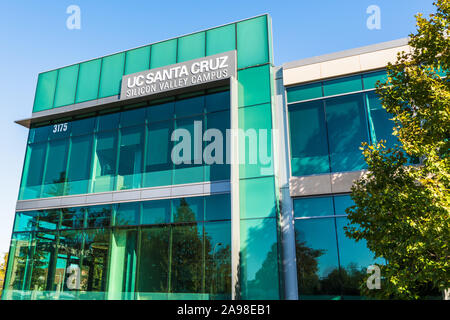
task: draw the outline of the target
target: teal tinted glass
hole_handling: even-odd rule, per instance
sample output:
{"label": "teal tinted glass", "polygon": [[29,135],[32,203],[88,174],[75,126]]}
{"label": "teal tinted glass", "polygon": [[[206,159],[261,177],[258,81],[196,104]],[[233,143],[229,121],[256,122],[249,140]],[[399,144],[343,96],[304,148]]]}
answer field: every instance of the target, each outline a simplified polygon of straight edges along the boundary
{"label": "teal tinted glass", "polygon": [[13,232],[17,232],[32,231],[36,230],[37,224],[37,220],[38,212],[36,211],[30,211],[28,212],[16,212],[14,224]]}
{"label": "teal tinted glass", "polygon": [[124,128],[121,131],[120,148],[119,153],[118,174],[116,190],[139,188],[141,183],[141,175],[143,166],[144,136],[144,126],[140,126],[136,127]]}
{"label": "teal tinted glass", "polygon": [[275,219],[251,219],[249,220],[241,220],[240,229],[240,273],[241,295],[242,299],[266,299],[271,300],[280,299],[278,275],[278,264],[277,227]]}
{"label": "teal tinted glass", "polygon": [[206,108],[206,112],[211,112],[230,109],[230,91],[226,90],[228,91],[224,91],[216,93],[212,93],[205,96]]}
{"label": "teal tinted glass", "polygon": [[271,102],[270,101],[271,97],[270,84],[270,65],[265,65],[267,66],[263,66],[245,69],[238,72],[239,90],[239,94],[238,101],[239,107],[242,107]]}
{"label": "teal tinted glass", "polygon": [[267,16],[265,15],[253,19],[247,20],[237,23],[237,54],[238,68],[243,68],[269,62],[269,54],[268,35]]}
{"label": "teal tinted glass", "polygon": [[204,112],[205,101],[205,97],[203,96],[199,96],[197,97],[189,98],[181,100],[176,101],[175,104],[175,114],[176,118],[180,118],[197,114],[200,114]]}
{"label": "teal tinted glass", "polygon": [[89,134],[93,132],[96,118],[94,117],[90,117],[92,118],[88,118],[74,121],[71,122],[71,132],[72,136],[77,136],[87,134]]}
{"label": "teal tinted glass", "polygon": [[59,70],[58,79],[56,89],[54,107],[58,107],[75,103],[75,98],[76,88],[78,76],[79,64],[67,67],[66,67]]}
{"label": "teal tinted glass", "polygon": [[327,99],[326,102],[326,115],[328,131],[329,145],[331,164],[331,171],[334,172],[360,170],[366,167],[360,147],[362,142],[368,142],[368,135],[366,117],[364,109],[363,93]]}
{"label": "teal tinted glass", "polygon": [[362,84],[361,75],[355,75],[355,76],[339,78],[331,80],[325,81],[323,85],[324,96],[328,96],[335,95],[352,92],[358,91],[362,91]]}
{"label": "teal tinted glass", "polygon": [[84,227],[85,211],[87,209],[80,207],[77,207],[73,208],[62,208],[61,210],[62,212],[61,229],[78,229]]}
{"label": "teal tinted glass", "polygon": [[152,45],[151,49],[150,69],[161,67],[172,64],[176,64],[177,54],[177,39],[172,39],[174,40],[170,40]]}
{"label": "teal tinted glass", "polygon": [[313,101],[289,106],[289,122],[290,132],[291,154],[291,167],[293,176],[301,176],[315,174],[326,173],[330,171],[325,116],[323,101]]}
{"label": "teal tinted glass", "polygon": [[299,217],[305,217],[328,216],[333,216],[334,214],[333,201],[333,197],[313,197],[309,198],[304,198],[294,199],[294,216],[298,218]]}
{"label": "teal tinted glass", "polygon": [[393,129],[395,125],[394,121],[390,120],[395,116],[388,113],[383,107],[380,100],[378,95],[374,92],[368,92],[365,97],[368,109],[369,122],[372,139],[372,143],[375,144],[381,140],[386,140],[385,146],[389,148],[394,146],[395,144],[399,144],[398,138],[393,135]]}
{"label": "teal tinted glass", "polygon": [[317,82],[315,83],[309,84],[293,87],[291,87],[286,89],[287,95],[287,102],[289,103],[299,101],[307,100],[321,97],[323,96],[322,91],[322,84],[321,82]]}
{"label": "teal tinted glass", "polygon": [[38,224],[37,229],[38,231],[55,230],[59,228],[61,213],[62,212],[58,209],[54,209],[50,210],[39,210],[38,213]]}
{"label": "teal tinted glass", "polygon": [[231,219],[231,198],[230,194],[222,194],[218,195],[214,195],[205,197],[205,221],[218,220],[227,220]]}
{"label": "teal tinted glass", "polygon": [[200,221],[204,221],[204,210],[203,197],[191,197],[187,198],[183,198],[177,199],[172,200],[172,222],[183,222]]}
{"label": "teal tinted glass", "polygon": [[235,24],[228,25],[206,31],[206,54],[207,56],[229,51],[236,49],[236,43]]}
{"label": "teal tinted glass", "polygon": [[139,224],[140,216],[140,203],[138,202],[134,202],[130,203],[121,203],[117,205],[115,216],[115,224],[116,226],[127,225],[137,225]]}
{"label": "teal tinted glass", "polygon": [[226,145],[227,129],[230,129],[230,111],[224,111],[222,112],[215,112],[206,115],[206,127],[211,130],[206,131],[204,138],[205,144],[203,151],[203,157],[206,164],[210,165],[205,167],[205,181],[209,181],[226,180],[230,179],[230,166],[227,162]]}
{"label": "teal tinted glass", "polygon": [[51,126],[46,126],[42,127],[34,128],[30,129],[28,143],[35,143],[40,142],[47,141],[50,131]]}
{"label": "teal tinted glass", "polygon": [[127,51],[126,54],[125,75],[134,73],[150,69],[150,46],[143,47]]}
{"label": "teal tinted glass", "polygon": [[148,107],[147,109],[147,113],[148,121],[151,122],[155,122],[167,120],[175,118],[174,117],[174,107],[175,103],[174,102],[171,102],[163,104]]}
{"label": "teal tinted glass", "polygon": [[295,221],[296,246],[298,279],[298,290],[300,299],[337,299],[341,294],[341,282],[339,276],[339,269],[335,222],[335,218],[324,218],[320,219],[300,219]]}
{"label": "teal tinted glass", "polygon": [[26,181],[25,187],[28,187],[24,191],[23,197],[28,199],[33,198],[38,198],[40,195],[40,191],[43,178],[45,159],[46,154],[47,150],[47,144],[43,143],[38,144],[34,144],[29,146],[27,152],[26,160],[24,170],[24,181]]}
{"label": "teal tinted glass", "polygon": [[33,112],[43,111],[44,110],[51,109],[53,106],[56,83],[58,74],[58,70],[55,70],[44,73],[39,74],[34,103]]}
{"label": "teal tinted glass", "polygon": [[99,84],[102,59],[98,59],[85,62],[80,64],[76,95],[76,99],[75,102],[77,103],[86,101],[96,99],[98,95],[98,88]]}
{"label": "teal tinted glass", "polygon": [[155,200],[153,201],[149,201],[143,202],[142,212],[141,219],[141,224],[145,225],[150,224],[162,224],[170,222],[170,200]]}
{"label": "teal tinted glass", "polygon": [[240,206],[240,215],[241,219],[256,218],[275,217],[277,212],[276,207],[276,202],[274,184],[274,177],[263,177],[265,178],[246,179],[240,180],[239,184]]}
{"label": "teal tinted glass", "polygon": [[98,131],[106,131],[111,130],[118,129],[120,118],[121,113],[111,113],[113,114],[102,115],[98,117],[97,126],[98,124]]}
{"label": "teal tinted glass", "polygon": [[381,71],[371,73],[363,74],[363,82],[364,90],[375,88],[377,81],[379,81],[383,83],[387,81],[387,74],[385,70]]}
{"label": "teal tinted glass", "polygon": [[205,56],[205,32],[201,32],[178,38],[178,62],[182,62],[199,58]]}
{"label": "teal tinted glass", "polygon": [[146,109],[144,108],[140,108],[138,109],[128,110],[121,113],[121,117],[120,122],[122,128],[125,127],[139,125],[144,124],[146,119]]}
{"label": "teal tinted glass", "polygon": [[93,192],[97,192],[112,191],[114,186],[114,177],[116,173],[117,149],[117,132],[105,132],[96,134],[96,149],[94,157],[93,172]]}
{"label": "teal tinted glass", "polygon": [[91,206],[87,207],[87,227],[90,228],[100,228],[109,227],[111,224],[112,210],[112,206],[110,205],[100,205],[98,206]]}
{"label": "teal tinted glass", "polygon": [[68,150],[69,141],[65,139],[61,140],[55,140],[50,142],[49,146],[44,179],[44,184],[52,184],[46,191],[49,195],[57,196],[62,195],[62,191],[59,185],[65,181],[66,177],[66,169]]}
{"label": "teal tinted glass", "polygon": [[124,71],[125,53],[121,53],[110,56],[104,57],[102,62],[100,84],[99,94],[99,98],[101,98],[119,94],[120,90],[121,82]]}
{"label": "teal tinted glass", "polygon": [[272,123],[271,112],[271,104],[263,104],[239,109],[239,128],[244,130],[244,136],[240,140],[246,143],[240,143],[239,151],[242,162],[239,167],[239,178],[250,178],[271,175],[273,174],[272,135],[271,134]]}
{"label": "teal tinted glass", "polygon": [[86,136],[72,137],[71,146],[68,168],[67,181],[65,189],[65,194],[78,194],[87,193],[87,189],[89,181],[91,165],[92,145],[92,135],[84,135]]}
{"label": "teal tinted glass", "polygon": [[345,215],[347,214],[345,210],[350,207],[354,205],[356,205],[355,204],[351,198],[350,195],[342,195],[340,196],[334,196],[335,214],[338,215]]}

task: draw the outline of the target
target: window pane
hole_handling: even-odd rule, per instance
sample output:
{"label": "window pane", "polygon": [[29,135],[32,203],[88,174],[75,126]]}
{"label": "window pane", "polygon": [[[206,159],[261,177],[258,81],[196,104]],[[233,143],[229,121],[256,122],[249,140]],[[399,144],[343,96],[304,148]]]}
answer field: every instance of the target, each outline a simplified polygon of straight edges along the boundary
{"label": "window pane", "polygon": [[[54,275],[52,271],[53,267],[52,263],[56,258],[56,247],[53,245],[56,241],[56,235],[53,233],[48,233],[40,232],[35,234],[35,246],[31,253],[32,261],[28,261],[32,266],[30,281],[27,289],[35,291],[51,291],[56,289],[56,285],[54,283]],[[37,294],[36,299],[39,299],[39,294]]]}
{"label": "window pane", "polygon": [[47,143],[40,143],[38,144],[32,144],[28,146],[23,175],[24,176],[25,186],[22,186],[21,199],[29,199],[36,198],[40,197],[41,192],[41,188],[43,177],[45,158],[47,150]]}
{"label": "window pane", "polygon": [[155,200],[153,201],[149,201],[143,202],[143,209],[141,217],[141,224],[145,225],[148,224],[158,224],[169,223],[171,218],[170,217],[170,200]]}
{"label": "window pane", "polygon": [[80,64],[77,88],[76,95],[76,103],[82,102],[90,100],[97,99],[100,74],[101,65],[102,59],[97,59],[86,62]]}
{"label": "window pane", "polygon": [[231,299],[231,222],[216,222],[214,223],[206,223],[204,227],[205,229],[205,262],[206,266],[205,273],[205,292],[210,293],[210,298],[219,299]]}
{"label": "window pane", "polygon": [[102,228],[110,226],[111,224],[112,209],[111,205],[100,205],[98,206],[91,206],[87,207],[87,223],[86,223],[88,228]]}
{"label": "window pane", "polygon": [[249,220],[241,220],[240,229],[240,245],[241,247],[240,258],[241,293],[242,299],[263,300],[274,300],[280,298],[279,287],[278,251],[277,244],[277,228],[275,219],[253,219]]}
{"label": "window pane", "polygon": [[77,64],[72,66],[71,66],[60,69],[59,70],[58,78],[56,88],[54,108],[67,105],[74,103],[75,99],[76,88],[78,75],[79,65]]}
{"label": "window pane", "polygon": [[182,62],[186,61],[191,60],[205,56],[205,32],[197,33],[182,37],[178,39],[178,62]]}
{"label": "window pane", "polygon": [[99,98],[101,98],[119,94],[121,82],[124,70],[125,53],[119,53],[114,55],[105,57],[103,59],[101,71],[100,87],[99,92]]}
{"label": "window pane", "polygon": [[63,139],[61,140],[54,140],[49,143],[49,147],[45,171],[44,183],[43,196],[62,196],[64,193],[64,183],[66,179],[66,171],[69,139]]}
{"label": "window pane", "polygon": [[148,125],[147,147],[146,164],[144,178],[144,187],[160,186],[165,185],[170,185],[172,182],[172,169],[173,165],[171,159],[172,142],[170,138],[172,133],[173,123],[171,122],[161,122]]}
{"label": "window pane", "polygon": [[205,196],[205,220],[209,221],[214,220],[231,220],[231,198],[230,194],[221,194],[217,195]]}
{"label": "window pane", "polygon": [[372,143],[375,144],[381,140],[386,140],[385,146],[388,148],[392,147],[396,144],[399,144],[397,137],[393,135],[393,128],[395,124],[392,119],[393,115],[388,113],[382,106],[381,102],[378,95],[374,92],[370,92],[366,94],[366,101],[368,106],[369,114],[369,122],[371,131],[372,139]]}
{"label": "window pane", "polygon": [[333,201],[333,197],[312,197],[310,198],[304,198],[294,199],[294,213],[295,217],[304,217],[325,216],[334,216]]}
{"label": "window pane", "polygon": [[212,135],[207,137],[210,140],[204,139],[203,159],[207,165],[205,165],[205,181],[229,180],[231,171],[230,166],[227,162],[227,151],[226,149],[227,129],[230,129],[230,111],[224,111],[222,112],[215,112],[206,115],[206,124],[208,130],[219,130],[219,132],[215,131],[207,131]]}
{"label": "window pane", "polygon": [[72,121],[71,124],[71,132],[72,136],[77,136],[91,133],[94,131],[94,127],[96,118],[94,117],[90,117],[92,118],[88,118],[80,120]]}
{"label": "window pane", "polygon": [[321,82],[317,82],[315,83],[309,84],[288,88],[286,89],[287,93],[287,102],[289,103],[299,101],[307,100],[321,97],[323,96],[322,91],[322,84]]}
{"label": "window pane", "polygon": [[238,68],[243,68],[269,62],[268,30],[267,23],[267,16],[266,15],[248,20],[237,23],[237,42]]}
{"label": "window pane", "polygon": [[65,191],[66,195],[87,193],[90,175],[92,148],[92,141],[93,137],[90,135],[84,135],[86,136],[74,137],[72,138],[67,181]]}
{"label": "window pane", "polygon": [[360,94],[346,96],[333,98],[326,100],[326,115],[328,130],[329,143],[331,163],[331,172],[362,170],[366,167],[360,148],[362,142],[368,142],[367,131],[367,124],[364,110],[363,95]]}
{"label": "window pane", "polygon": [[147,113],[148,121],[151,122],[157,122],[162,121],[169,120],[174,118],[174,102],[170,102],[168,103],[151,106],[147,109]]}
{"label": "window pane", "polygon": [[348,214],[344,211],[348,208],[354,205],[356,205],[355,204],[351,198],[350,195],[343,195],[341,196],[334,196],[335,214],[338,215],[345,215]]}
{"label": "window pane", "polygon": [[121,203],[117,205],[117,208],[115,218],[115,225],[117,226],[128,225],[137,225],[139,224],[140,212],[140,203],[138,202],[133,202],[131,203]]}
{"label": "window pane", "polygon": [[117,181],[117,190],[129,189],[134,188],[139,188],[141,183],[141,179],[144,145],[144,127],[121,128],[121,139],[118,174]]}
{"label": "window pane", "polygon": [[31,211],[27,212],[16,212],[15,217],[13,232],[33,231],[36,229],[37,223],[37,218],[38,212],[36,211]]}
{"label": "window pane", "polygon": [[142,228],[140,241],[139,260],[137,285],[138,299],[161,299],[161,296],[165,297],[167,295],[161,295],[160,293],[168,292],[169,251],[169,227],[155,227],[151,228]]}
{"label": "window pane", "polygon": [[127,51],[126,56],[125,75],[126,75],[150,69],[150,46],[143,47]]}
{"label": "window pane", "polygon": [[184,198],[176,199],[172,200],[172,222],[183,222],[200,221],[204,221],[203,197],[190,197],[188,198]]}
{"label": "window pane", "polygon": [[76,207],[72,208],[61,208],[62,214],[61,229],[78,229],[84,227],[85,208],[79,207]]}
{"label": "window pane", "polygon": [[364,88],[365,90],[375,88],[376,83],[378,80],[382,83],[386,82],[387,80],[387,74],[385,70],[381,71],[371,73],[363,74],[363,82]]}
{"label": "window pane", "polygon": [[176,64],[177,48],[177,39],[173,39],[167,41],[155,44],[151,46],[151,52],[150,67],[151,69],[161,67],[172,64]]}
{"label": "window pane", "polygon": [[202,114],[204,111],[205,102],[205,98],[203,95],[197,97],[180,100],[175,102],[175,112],[176,118],[180,118],[197,114]]}
{"label": "window pane", "polygon": [[146,116],[146,109],[144,108],[137,108],[139,109],[128,110],[121,113],[121,115],[120,124],[122,128],[132,126],[145,124]]}
{"label": "window pane", "polygon": [[96,151],[94,161],[94,166],[93,170],[94,174],[93,192],[112,191],[114,184],[114,179],[116,171],[117,147],[117,132],[106,132],[97,134],[97,140]]}
{"label": "window pane", "polygon": [[[171,226],[172,247],[171,266],[171,286],[170,291],[174,293],[201,293],[204,273],[203,263],[203,229],[201,225],[197,224],[192,224],[188,225]],[[196,295],[176,295],[173,297],[182,298],[192,298]]]}
{"label": "window pane", "polygon": [[299,299],[333,299],[340,295],[341,291],[341,285],[340,280],[335,225],[334,218],[323,218],[319,219],[301,219],[295,221],[296,243],[297,269]]}
{"label": "window pane", "polygon": [[216,28],[206,31],[206,54],[207,56],[216,54],[228,51],[235,50],[236,47],[235,24],[232,24]]}
{"label": "window pane", "polygon": [[239,91],[239,96],[238,100],[239,107],[249,106],[259,104],[266,103],[270,102],[271,95],[270,84],[270,65],[264,65],[266,66],[255,67],[242,70],[238,71]]}
{"label": "window pane", "polygon": [[37,229],[38,231],[57,230],[59,227],[61,213],[59,209],[54,209],[50,210],[39,210],[38,213],[38,224]]}
{"label": "window pane", "polygon": [[58,266],[60,271],[58,275],[59,281],[58,280],[59,286],[64,293],[64,297],[76,299],[77,295],[77,291],[81,289],[81,269],[82,251],[84,239],[84,235],[81,231],[77,230],[75,231],[61,231],[60,233],[58,249]]}
{"label": "window pane", "polygon": [[292,176],[301,176],[314,174],[327,173],[330,171],[326,128],[323,101],[314,101],[289,106],[289,124],[290,128],[291,160]]}
{"label": "window pane", "polygon": [[228,90],[216,93],[209,94],[205,96],[206,106],[206,112],[211,112],[223,110],[229,110],[230,108],[230,91]]}
{"label": "window pane", "polygon": [[250,218],[257,218],[272,217],[276,216],[276,203],[274,187],[274,177],[263,177],[265,178],[246,179],[240,180],[239,184],[240,204],[240,215],[241,219]]}
{"label": "window pane", "polygon": [[354,76],[341,78],[325,81],[323,85],[324,96],[328,96],[335,95],[352,92],[358,91],[362,91],[362,84],[361,75],[356,75]]}
{"label": "window pane", "polygon": [[44,110],[51,109],[53,106],[54,97],[56,85],[58,70],[55,70],[44,73],[39,74],[34,103],[33,112],[43,111]]}
{"label": "window pane", "polygon": [[113,113],[111,114],[101,115],[97,118],[98,124],[98,131],[116,130],[119,126],[120,117],[120,113]]}

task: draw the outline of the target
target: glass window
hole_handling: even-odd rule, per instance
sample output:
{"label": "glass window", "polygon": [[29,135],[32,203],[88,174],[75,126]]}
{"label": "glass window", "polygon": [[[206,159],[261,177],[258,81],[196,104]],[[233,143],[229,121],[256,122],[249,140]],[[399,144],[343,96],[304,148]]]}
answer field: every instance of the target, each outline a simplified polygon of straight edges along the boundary
{"label": "glass window", "polygon": [[75,207],[73,208],[62,208],[61,210],[62,212],[61,229],[79,229],[84,227],[84,225],[85,213],[86,209],[82,207]]}
{"label": "glass window", "polygon": [[[203,253],[203,230],[202,225],[194,224],[185,225],[176,225],[171,227],[172,250],[171,251],[171,265],[170,292],[179,293],[191,293],[189,294],[201,293],[203,288],[204,264]],[[180,297],[188,298],[185,295]]]}
{"label": "glass window", "polygon": [[34,231],[36,229],[37,225],[37,218],[38,212],[36,211],[30,211],[26,212],[16,212],[15,217],[13,232],[14,232]]}
{"label": "glass window", "polygon": [[209,94],[205,96],[206,108],[206,112],[211,112],[225,110],[229,110],[230,108],[230,91],[228,90],[226,91],[225,91],[214,93]]}
{"label": "glass window", "polygon": [[117,226],[130,225],[137,225],[139,224],[140,216],[140,203],[138,202],[133,202],[131,203],[121,203],[117,205],[117,208],[115,216],[115,225]]}
{"label": "glass window", "polygon": [[302,198],[294,199],[294,213],[296,218],[301,217],[329,216],[333,216],[334,214],[333,201],[333,197],[309,197],[307,198]]}
{"label": "glass window", "polygon": [[178,62],[182,62],[186,61],[191,60],[205,56],[205,32],[201,32],[178,38]]}
{"label": "glass window", "polygon": [[27,151],[23,175],[24,186],[22,186],[21,195],[21,199],[28,199],[39,198],[41,194],[41,187],[43,178],[44,170],[45,158],[47,150],[47,143],[39,143],[37,144],[31,144],[28,146]]}
{"label": "glass window", "polygon": [[60,140],[55,140],[50,142],[47,157],[44,180],[43,185],[44,183],[43,196],[60,196],[64,194],[64,182],[66,181],[67,159],[69,143],[69,139],[64,139]]}
{"label": "glass window", "polygon": [[355,204],[351,198],[350,195],[342,195],[340,196],[334,196],[333,199],[334,197],[335,214],[338,215],[346,215],[348,214],[344,211],[348,208],[354,205],[356,205]]}
{"label": "glass window", "polygon": [[101,72],[100,85],[99,94],[99,98],[101,98],[119,94],[120,90],[121,82],[124,70],[125,57],[125,53],[119,53],[114,55],[108,56],[103,58]]}
{"label": "glass window", "polygon": [[77,81],[79,68],[78,64],[66,67],[59,70],[58,78],[56,88],[54,107],[58,107],[73,104],[75,100],[75,97]]}
{"label": "glass window", "polygon": [[291,167],[293,176],[301,176],[314,174],[327,173],[330,171],[326,128],[323,101],[313,101],[289,106],[289,120],[290,132],[291,154]]}
{"label": "glass window", "polygon": [[158,43],[151,46],[151,50],[150,69],[161,67],[176,63],[177,53],[177,39],[170,40]]}
{"label": "glass window", "polygon": [[[159,227],[143,228],[141,232],[139,251],[139,262],[137,280],[137,290],[139,299],[161,299],[161,293],[168,293],[169,249],[169,228],[166,226],[157,226]],[[180,256],[176,256],[176,259],[182,259],[185,257]]]}
{"label": "glass window", "polygon": [[113,113],[111,114],[101,115],[97,118],[98,120],[98,131],[116,130],[119,126],[120,117],[121,113]]}
{"label": "glass window", "polygon": [[172,120],[167,122],[161,122],[149,124],[147,136],[147,149],[144,179],[144,187],[170,185],[172,182],[172,170],[173,164],[171,160],[172,143],[170,138],[173,130],[173,124]]}
{"label": "glass window", "polygon": [[174,118],[174,107],[175,103],[173,102],[169,102],[167,103],[161,104],[148,107],[147,109],[147,113],[148,121],[151,122],[157,122],[162,121],[169,120]]}
{"label": "glass window", "polygon": [[172,222],[183,222],[200,221],[204,221],[203,197],[190,197],[188,198],[184,198],[176,199],[172,200]]}
{"label": "glass window", "polygon": [[258,17],[237,23],[237,51],[238,69],[270,62],[269,53],[267,15]]}
{"label": "glass window", "polygon": [[366,102],[368,107],[368,111],[369,121],[372,139],[372,143],[375,144],[381,140],[386,140],[385,146],[389,148],[394,146],[395,144],[399,144],[397,137],[392,134],[395,123],[392,119],[393,115],[388,113],[383,107],[380,100],[378,95],[374,92],[370,92],[366,94]]}
{"label": "glass window", "polygon": [[336,239],[335,218],[323,218],[319,219],[301,219],[295,221],[296,245],[298,287],[300,299],[314,298],[331,299],[340,295],[341,291],[337,247]]}
{"label": "glass window", "polygon": [[38,213],[38,223],[37,230],[39,231],[56,230],[59,228],[61,213],[62,212],[58,209],[52,209],[50,210],[39,210]]}
{"label": "glass window", "polygon": [[139,188],[141,183],[141,176],[143,164],[144,138],[144,127],[142,126],[137,127],[125,128],[121,129],[120,151],[118,169],[117,186],[117,190]]}
{"label": "glass window", "polygon": [[75,102],[78,103],[90,100],[97,99],[100,74],[102,59],[97,59],[81,63],[80,66],[77,87],[76,94],[76,98]]}
{"label": "glass window", "polygon": [[226,142],[227,136],[227,129],[230,129],[230,111],[224,111],[222,112],[215,112],[206,115],[206,121],[207,129],[219,130],[221,135],[216,131],[208,131],[212,136],[204,136],[205,146],[203,150],[203,159],[207,165],[205,165],[205,181],[229,180],[231,170],[227,160]]}
{"label": "glass window", "polygon": [[53,270],[54,266],[53,264],[56,258],[56,246],[52,245],[56,242],[56,237],[55,233],[39,232],[35,234],[34,241],[34,247],[31,251],[31,266],[32,266],[30,279],[28,284],[27,289],[35,292],[40,291],[52,291],[56,289],[56,284],[54,283]]}
{"label": "glass window", "polygon": [[243,107],[270,102],[271,97],[270,80],[270,65],[264,65],[266,66],[255,67],[242,70],[238,71],[239,91],[238,103],[239,107]]}
{"label": "glass window", "polygon": [[259,218],[272,217],[276,216],[276,203],[274,187],[274,177],[263,177],[265,178],[246,179],[240,180],[239,184],[240,204],[240,215],[241,219],[252,218]]}
{"label": "glass window", "polygon": [[78,292],[81,288],[81,262],[83,258],[83,252],[84,234],[80,231],[61,231],[60,234],[58,248],[58,259],[57,263],[59,268],[57,276],[56,276],[54,281],[58,283],[57,288],[64,292],[64,297],[67,299],[76,299]]}
{"label": "glass window", "polygon": [[91,165],[92,147],[92,142],[93,138],[92,135],[84,135],[86,136],[72,137],[71,144],[71,148],[68,169],[67,182],[65,188],[65,194],[67,195],[87,193],[88,189]]}
{"label": "glass window", "polygon": [[109,227],[111,224],[112,209],[111,205],[101,205],[97,206],[92,206],[86,207],[87,209],[87,222],[86,224],[88,228],[102,228]]}
{"label": "glass window", "polygon": [[204,229],[205,253],[205,292],[207,292],[215,299],[231,299],[231,222],[215,222],[213,223],[205,223]]}
{"label": "glass window", "polygon": [[146,116],[146,109],[144,108],[137,108],[139,109],[128,110],[121,113],[121,117],[120,122],[121,128],[126,127],[145,124]]}
{"label": "glass window", "polygon": [[53,108],[54,97],[56,85],[58,70],[51,71],[39,74],[34,103],[33,112],[37,112]]}
{"label": "glass window", "polygon": [[328,96],[335,95],[352,92],[358,91],[362,91],[362,84],[361,75],[356,75],[349,77],[343,77],[331,80],[325,81],[323,85],[324,96]]}
{"label": "glass window", "polygon": [[28,290],[26,278],[25,279],[26,274],[30,272],[30,264],[28,260],[30,256],[32,249],[31,245],[33,237],[33,233],[29,232],[25,232],[23,233],[13,233],[11,241],[11,246],[9,256],[8,271],[5,280],[3,298],[5,300],[5,296],[10,299],[23,299],[22,295],[15,296],[13,290],[21,291]]}
{"label": "glass window", "polygon": [[313,83],[289,88],[286,89],[287,95],[287,102],[289,103],[299,101],[307,100],[321,97],[323,96],[322,89],[322,83],[320,82],[315,82],[317,83]]}
{"label": "glass window", "polygon": [[356,94],[354,95],[343,96],[334,98],[326,99],[326,116],[328,132],[331,167],[331,172],[351,171],[364,169],[366,167],[360,147],[362,142],[368,142],[366,117],[364,110],[363,94]]}
{"label": "glass window", "polygon": [[37,127],[30,129],[28,143],[34,143],[46,141],[48,140],[48,138],[50,131],[51,126],[43,126],[41,127]]}
{"label": "glass window", "polygon": [[126,54],[125,75],[126,75],[146,70],[150,69],[150,46],[143,47],[127,51]]}
{"label": "glass window", "polygon": [[278,250],[276,219],[251,219],[249,220],[241,220],[240,229],[240,265],[241,295],[242,299],[263,300],[274,300],[280,298],[279,287]]}
{"label": "glass window", "polygon": [[236,49],[236,45],[235,24],[228,25],[216,28],[206,31],[206,54],[207,56],[229,51]]}
{"label": "glass window", "polygon": [[202,94],[202,96],[195,97],[176,101],[175,104],[175,113],[177,119],[197,114],[202,114],[204,111],[205,102],[205,98]]}
{"label": "glass window", "polygon": [[141,224],[145,225],[150,224],[162,224],[170,222],[170,200],[155,200],[143,202],[143,206],[141,218]]}
{"label": "glass window", "polygon": [[379,71],[371,73],[363,74],[363,81],[364,89],[366,90],[370,89],[375,88],[376,82],[379,81],[383,83],[387,81],[387,74],[385,70],[381,71]]}
{"label": "glass window", "polygon": [[90,134],[94,131],[94,127],[96,118],[95,117],[91,117],[89,118],[73,121],[71,123],[71,132],[72,136],[78,136],[86,134]]}
{"label": "glass window", "polygon": [[96,152],[94,156],[93,179],[93,192],[113,191],[114,179],[116,171],[117,147],[117,132],[104,132],[97,134],[96,148]]}
{"label": "glass window", "polygon": [[231,220],[231,198],[230,194],[221,194],[217,195],[205,196],[205,221],[220,220]]}

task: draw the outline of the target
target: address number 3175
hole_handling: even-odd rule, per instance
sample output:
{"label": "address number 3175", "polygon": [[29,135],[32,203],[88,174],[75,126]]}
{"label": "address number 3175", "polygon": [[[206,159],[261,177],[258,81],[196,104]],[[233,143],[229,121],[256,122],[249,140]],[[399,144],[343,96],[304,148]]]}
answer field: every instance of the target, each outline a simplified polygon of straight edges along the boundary
{"label": "address number 3175", "polygon": [[67,131],[68,125],[67,123],[63,123],[59,124],[53,125],[53,133],[56,133],[63,132]]}

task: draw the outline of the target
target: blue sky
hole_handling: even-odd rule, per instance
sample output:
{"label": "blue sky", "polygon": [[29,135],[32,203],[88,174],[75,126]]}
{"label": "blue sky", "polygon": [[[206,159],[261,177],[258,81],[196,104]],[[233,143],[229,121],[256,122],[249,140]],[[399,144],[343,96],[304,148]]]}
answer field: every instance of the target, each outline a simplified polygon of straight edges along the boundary
{"label": "blue sky", "polygon": [[[0,254],[8,250],[24,155],[27,129],[15,124],[14,120],[28,118],[31,114],[37,77],[39,72],[200,30],[266,13],[272,15],[275,65],[295,60],[405,37],[415,30],[414,14],[421,12],[428,14],[435,10],[431,0],[307,0],[286,1],[280,0],[239,1],[195,0],[188,1],[102,0],[78,0],[64,1],[2,0],[0,4],[0,37],[1,41],[0,60],[0,106],[1,110],[0,123],[0,198]],[[366,26],[366,8],[372,4],[381,8],[381,30],[369,30]],[[66,29],[67,7],[74,4],[81,8],[81,30]]]}

